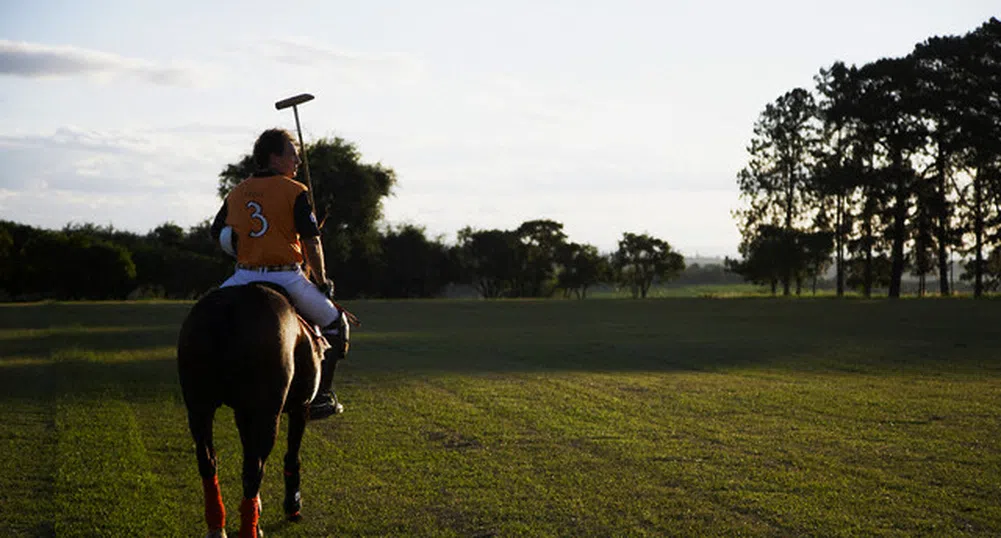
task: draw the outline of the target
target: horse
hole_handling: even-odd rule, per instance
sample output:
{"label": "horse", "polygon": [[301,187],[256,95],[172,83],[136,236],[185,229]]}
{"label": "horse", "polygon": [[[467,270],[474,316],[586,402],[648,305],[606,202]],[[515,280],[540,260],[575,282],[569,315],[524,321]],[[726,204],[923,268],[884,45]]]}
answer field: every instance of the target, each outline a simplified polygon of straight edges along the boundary
{"label": "horse", "polygon": [[257,528],[261,510],[259,493],[266,461],[275,443],[282,412],[288,414],[288,447],[284,458],[285,492],[283,506],[287,519],[297,521],[301,518],[300,467],[299,453],[308,415],[308,405],[317,393],[320,381],[324,342],[311,333],[312,328],[302,321],[281,289],[262,282],[247,285],[219,288],[208,293],[193,306],[183,323],[178,337],[177,365],[190,431],[195,443],[198,469],[203,485],[205,518],[210,538],[225,538],[225,512],[217,476],[217,463],[212,434],[214,413],[222,404],[233,408],[243,450],[242,486],[243,499],[240,505],[240,538],[254,538],[264,534]]}

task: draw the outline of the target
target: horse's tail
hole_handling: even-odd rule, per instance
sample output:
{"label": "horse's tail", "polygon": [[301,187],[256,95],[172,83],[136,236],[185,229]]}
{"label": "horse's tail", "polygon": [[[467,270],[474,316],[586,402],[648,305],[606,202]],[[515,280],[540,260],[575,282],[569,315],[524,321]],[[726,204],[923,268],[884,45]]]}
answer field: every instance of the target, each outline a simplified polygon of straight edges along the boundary
{"label": "horse's tail", "polygon": [[178,361],[182,385],[187,382],[190,386],[212,385],[215,402],[231,404],[246,397],[245,391],[236,387],[257,386],[270,386],[282,377],[287,378],[285,384],[280,382],[276,390],[287,391],[293,370],[293,349],[298,328],[298,322],[290,303],[278,293],[261,286],[251,285],[222,288],[209,293],[196,303],[182,326],[178,347]]}
{"label": "horse's tail", "polygon": [[206,295],[193,306],[182,326],[178,344],[179,354],[183,352],[192,354],[198,357],[203,361],[211,361],[220,356],[224,353],[227,336],[233,333],[232,328],[234,321],[233,310],[234,302],[228,299],[228,295],[223,288],[212,291]]}

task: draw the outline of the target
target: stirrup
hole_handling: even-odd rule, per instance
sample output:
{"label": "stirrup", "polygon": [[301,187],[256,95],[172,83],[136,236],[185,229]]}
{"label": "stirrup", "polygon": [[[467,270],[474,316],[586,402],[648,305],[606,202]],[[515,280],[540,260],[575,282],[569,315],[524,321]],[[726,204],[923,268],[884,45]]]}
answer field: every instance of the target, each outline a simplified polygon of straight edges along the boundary
{"label": "stirrup", "polygon": [[307,418],[311,420],[316,420],[326,418],[330,416],[344,412],[344,406],[337,400],[336,395],[332,390],[317,396],[310,404],[307,409]]}

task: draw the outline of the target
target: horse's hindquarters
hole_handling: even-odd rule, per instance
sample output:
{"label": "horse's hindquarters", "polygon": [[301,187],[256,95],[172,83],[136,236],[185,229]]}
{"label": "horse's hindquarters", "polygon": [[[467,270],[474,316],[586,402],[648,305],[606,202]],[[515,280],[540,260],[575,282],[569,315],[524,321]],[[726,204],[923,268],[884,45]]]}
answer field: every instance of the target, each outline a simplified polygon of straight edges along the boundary
{"label": "horse's hindquarters", "polygon": [[[275,444],[281,412],[294,385],[293,378],[313,378],[305,365],[297,373],[296,348],[302,342],[297,319],[289,302],[277,292],[260,286],[250,285],[218,289],[205,296],[193,306],[182,326],[179,337],[177,355],[179,378],[188,412],[189,426],[196,445],[200,473],[203,481],[216,479],[216,461],[212,438],[212,416],[222,403],[233,408],[243,448],[243,499],[257,499],[265,462]],[[221,532],[209,536],[224,536],[224,513],[217,514],[206,507],[206,522],[212,530]],[[286,456],[286,461],[294,460],[298,466],[298,451],[302,429],[290,427],[290,447],[295,447],[295,453]],[[252,516],[250,528],[256,534],[256,516]],[[209,493],[205,504],[209,507]],[[296,439],[291,438],[294,428]],[[214,496],[222,497],[217,490]]]}

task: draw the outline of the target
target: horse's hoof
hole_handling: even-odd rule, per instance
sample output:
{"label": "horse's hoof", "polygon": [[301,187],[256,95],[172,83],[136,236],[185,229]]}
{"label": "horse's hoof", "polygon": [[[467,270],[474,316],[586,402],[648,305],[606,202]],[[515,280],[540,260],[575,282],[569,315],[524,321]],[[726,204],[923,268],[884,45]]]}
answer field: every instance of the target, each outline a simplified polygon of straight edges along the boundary
{"label": "horse's hoof", "polygon": [[297,521],[302,507],[301,496],[301,491],[295,491],[295,493],[291,495],[287,494],[283,502],[283,508],[288,520],[293,521]]}
{"label": "horse's hoof", "polygon": [[301,513],[297,511],[297,512],[291,514],[287,514],[287,520],[291,522],[297,522],[301,521],[302,517]]}
{"label": "horse's hoof", "polygon": [[210,531],[206,536],[206,538],[227,538],[227,533],[226,535],[225,529],[218,529],[220,530]]}

